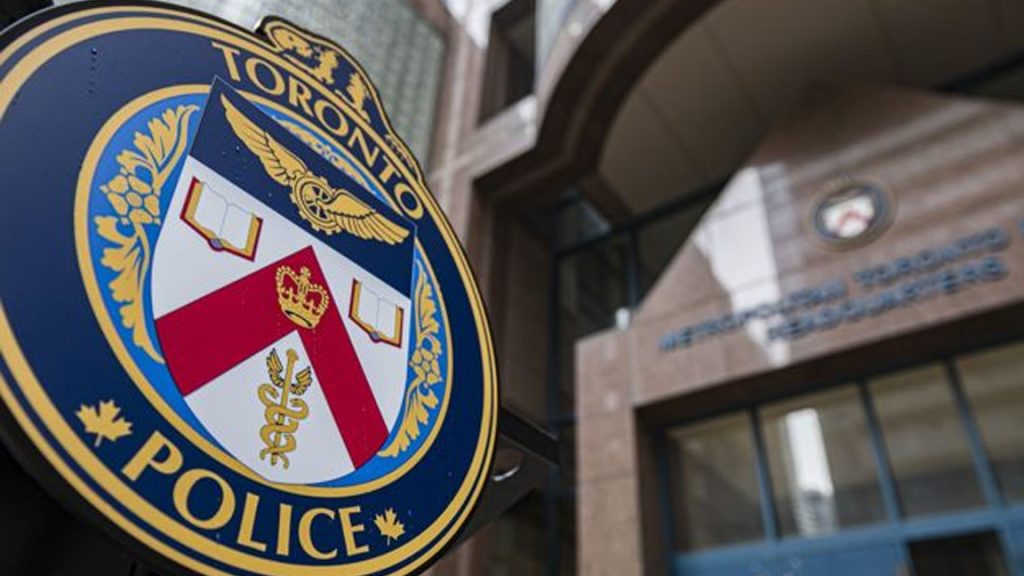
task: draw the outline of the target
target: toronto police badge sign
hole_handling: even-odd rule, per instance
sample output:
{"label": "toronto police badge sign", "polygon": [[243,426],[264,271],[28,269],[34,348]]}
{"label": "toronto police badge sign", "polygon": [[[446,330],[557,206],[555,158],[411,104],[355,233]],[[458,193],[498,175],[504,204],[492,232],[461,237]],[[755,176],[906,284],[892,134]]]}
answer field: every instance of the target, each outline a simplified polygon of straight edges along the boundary
{"label": "toronto police badge sign", "polygon": [[340,47],[278,19],[265,20],[258,36],[199,13],[155,4],[83,4],[46,11],[6,31],[0,38],[0,386],[4,440],[29,468],[59,494],[164,566],[211,574],[403,574],[421,571],[451,543],[472,512],[487,477],[496,434],[497,386],[490,334],[478,292],[459,244],[424,183],[419,166],[391,128],[374,87],[362,69]]}

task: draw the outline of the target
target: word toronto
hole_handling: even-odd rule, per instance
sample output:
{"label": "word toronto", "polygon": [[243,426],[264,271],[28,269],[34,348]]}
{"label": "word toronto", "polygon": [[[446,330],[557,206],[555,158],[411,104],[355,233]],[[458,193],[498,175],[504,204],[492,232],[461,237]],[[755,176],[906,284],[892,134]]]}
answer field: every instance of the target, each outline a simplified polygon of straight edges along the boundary
{"label": "word toronto", "polygon": [[[744,327],[752,320],[768,320],[779,316],[783,317],[767,329],[768,340],[796,340],[817,332],[826,331],[942,295],[951,295],[974,285],[1001,280],[1007,275],[1008,269],[1002,257],[997,254],[1010,246],[1010,236],[1003,228],[994,227],[984,231],[966,236],[939,247],[926,249],[910,256],[901,257],[879,265],[867,267],[852,274],[852,280],[865,294],[851,298],[847,281],[840,279],[827,281],[815,287],[799,290],[776,301],[728,313],[675,330],[660,339],[659,346],[662,351],[684,348],[713,337],[733,332]],[[1024,233],[1024,220],[1020,226]]]}
{"label": "word toronto", "polygon": [[[254,88],[257,92],[273,98],[287,98],[289,105],[345,144],[372,172],[373,176],[383,187],[405,216],[415,221],[423,218],[424,208],[410,183],[411,177],[409,168],[393,161],[386,153],[381,153],[381,147],[371,128],[367,125],[361,109],[343,91],[323,92],[294,75],[255,55],[245,53],[241,49],[211,41],[211,47],[220,52],[224,59],[225,71],[232,82],[244,89]],[[344,162],[331,150],[315,139],[303,138],[314,150],[341,170],[345,168]]]}

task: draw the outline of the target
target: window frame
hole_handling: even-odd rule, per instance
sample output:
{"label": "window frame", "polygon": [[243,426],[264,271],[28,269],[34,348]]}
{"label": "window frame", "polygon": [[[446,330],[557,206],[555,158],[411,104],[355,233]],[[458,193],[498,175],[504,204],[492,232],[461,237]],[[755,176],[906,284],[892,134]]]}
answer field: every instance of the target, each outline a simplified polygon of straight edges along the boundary
{"label": "window frame", "polygon": [[[512,108],[520,101],[534,94],[537,75],[536,21],[537,17],[537,0],[509,0],[491,12],[487,47],[485,51],[478,116],[478,124],[483,124]],[[508,38],[508,32],[525,19],[532,20],[532,28],[530,32],[533,42],[527,63],[529,88],[521,94],[513,94],[510,85],[511,74],[509,66],[513,63],[515,50]]]}
{"label": "window frame", "polygon": [[[1001,526],[999,516],[1011,509],[1024,513],[1024,502],[1010,503],[1001,490],[972,407],[964,389],[957,361],[969,355],[1017,343],[1024,343],[1024,333],[1008,337],[909,362],[894,362],[868,369],[851,376],[824,380],[798,390],[769,394],[753,400],[723,406],[696,417],[669,420],[652,427],[652,448],[655,453],[659,509],[656,520],[659,527],[666,573],[674,575],[677,559],[737,554],[761,551],[768,553],[790,546],[811,543],[823,544],[854,534],[887,534],[906,541],[916,534],[927,533],[936,520],[949,518],[964,519],[966,525]],[[869,441],[886,514],[884,519],[872,524],[851,527],[820,535],[782,535],[773,489],[772,478],[761,425],[761,409],[771,404],[837,388],[845,385],[855,385],[865,415]],[[970,452],[972,466],[982,492],[983,503],[977,508],[911,517],[905,514],[900,503],[897,483],[876,408],[868,386],[871,379],[923,366],[940,363],[951,391],[955,410]],[[692,552],[677,550],[675,546],[677,523],[673,510],[674,487],[668,462],[670,446],[669,431],[675,428],[741,412],[747,413],[755,443],[755,471],[760,481],[760,499],[763,532],[765,536],[762,540],[733,544]]]}

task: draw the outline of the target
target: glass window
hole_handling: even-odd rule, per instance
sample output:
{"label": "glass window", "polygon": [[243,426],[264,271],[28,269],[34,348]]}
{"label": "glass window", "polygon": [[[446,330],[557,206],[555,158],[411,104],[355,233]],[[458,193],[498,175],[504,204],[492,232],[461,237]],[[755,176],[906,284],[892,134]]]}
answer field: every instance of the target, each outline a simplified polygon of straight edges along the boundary
{"label": "glass window", "polygon": [[484,77],[484,91],[481,103],[481,120],[486,120],[533,92],[535,68],[535,0],[512,0],[493,13],[487,53],[486,71]]}
{"label": "glass window", "polygon": [[975,474],[963,425],[954,404],[952,390],[943,367],[936,364],[872,380],[870,386],[897,486],[904,515],[913,516],[981,505],[983,498]]}
{"label": "glass window", "polygon": [[636,238],[638,259],[640,293],[641,297],[651,288],[671,261],[680,251],[683,244],[697,225],[707,206],[710,202],[705,200],[690,208],[674,212],[647,224],[638,229]]}
{"label": "glass window", "polygon": [[627,280],[628,236],[616,235],[599,244],[563,258],[559,263],[560,302],[563,309],[570,317],[563,328],[574,340],[615,325],[617,312],[629,306]]}
{"label": "glass window", "polygon": [[885,512],[863,407],[857,389],[851,385],[766,406],[762,411],[762,426],[781,532],[785,535],[811,536],[833,532],[841,528],[886,520]]}
{"label": "glass window", "polygon": [[628,309],[626,268],[628,255],[627,236],[618,235],[596,245],[562,258],[558,265],[559,282],[558,307],[558,360],[560,399],[563,412],[569,412],[574,406],[574,348],[578,339],[615,325],[616,319]]}
{"label": "glass window", "polygon": [[750,420],[746,413],[740,413],[674,429],[667,434],[670,447],[669,459],[672,488],[676,548],[683,551],[694,551],[729,544],[764,538],[760,506],[759,488],[755,470],[755,451]]}
{"label": "glass window", "polygon": [[1024,420],[1024,344],[1018,344],[966,357],[957,362],[965,392],[981,432],[987,453],[994,467],[997,479],[1004,493],[1009,500],[1018,502],[1024,500],[1024,436],[1021,432],[1021,424]]}
{"label": "glass window", "polygon": [[598,238],[610,232],[612,228],[610,220],[594,203],[583,194],[579,187],[574,186],[565,189],[557,195],[556,199],[524,212],[521,216],[529,230],[548,246],[555,255],[559,252],[577,248],[585,243],[594,241],[599,242]]}
{"label": "glass window", "polygon": [[569,248],[597,237],[608,232],[611,228],[609,221],[590,201],[577,193],[573,199],[562,203],[558,206],[555,213],[557,234],[556,244],[558,249]]}
{"label": "glass window", "polygon": [[[338,41],[367,71],[386,107],[391,123],[425,169],[429,158],[442,82],[446,79],[445,58],[445,38],[427,17],[428,12],[405,0],[295,0],[286,2],[270,0],[170,0],[173,3],[213,14],[249,30],[264,16],[275,15],[326,38]],[[4,8],[20,4],[28,8],[30,4],[45,6],[52,2],[39,0],[0,3]],[[56,0],[55,4],[65,4],[70,0]],[[0,29],[4,11],[0,8]]]}

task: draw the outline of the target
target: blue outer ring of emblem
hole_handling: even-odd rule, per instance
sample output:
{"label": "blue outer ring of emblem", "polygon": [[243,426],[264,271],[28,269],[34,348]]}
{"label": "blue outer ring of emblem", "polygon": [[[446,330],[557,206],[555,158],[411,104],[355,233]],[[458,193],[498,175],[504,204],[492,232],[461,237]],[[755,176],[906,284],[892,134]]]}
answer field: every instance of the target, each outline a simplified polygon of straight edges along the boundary
{"label": "blue outer ring of emblem", "polygon": [[[363,495],[331,497],[288,494],[228,470],[178,433],[138,391],[102,333],[82,285],[75,254],[75,190],[86,152],[101,126],[121,107],[143,94],[169,86],[209,83],[222,61],[210,49],[211,34],[229,42],[264,42],[239,28],[191,11],[152,3],[124,5],[89,2],[50,9],[5,31],[0,38],[0,84],[11,100],[0,103],[4,120],[0,126],[1,174],[6,191],[0,203],[0,349],[0,391],[4,401],[0,416],[3,438],[22,463],[69,504],[166,568],[206,572],[283,573],[301,566],[305,574],[343,565],[353,573],[416,573],[451,544],[477,502],[493,452],[497,403],[496,371],[482,304],[468,275],[465,257],[442,217],[427,217],[417,223],[423,253],[428,255],[445,298],[453,353],[451,406],[432,448],[396,481]],[[319,560],[293,544],[285,555],[268,554],[272,563],[231,542],[240,531],[240,513],[235,513],[224,526],[205,531],[184,523],[172,500],[174,478],[145,474],[129,487],[121,468],[156,431],[179,447],[186,467],[211,469],[226,479],[238,497],[238,511],[244,495],[254,494],[268,511],[287,503],[297,513],[319,506],[336,509],[358,505],[367,516],[358,520],[364,527],[358,538],[370,548],[366,555]],[[133,424],[132,435],[95,446],[74,415],[81,407],[114,398]],[[198,484],[189,502],[196,517],[210,517],[222,500],[212,483]],[[372,526],[372,514],[394,509],[404,523],[404,540],[390,542]],[[309,528],[313,541],[339,542],[325,521]],[[274,526],[256,524],[254,539],[271,540]],[[148,19],[148,28],[131,28],[130,17]],[[235,87],[247,93],[256,89],[243,83]]]}

